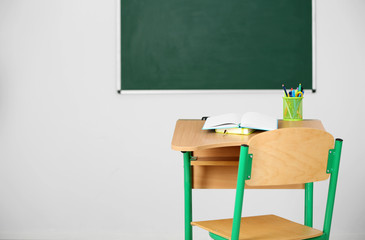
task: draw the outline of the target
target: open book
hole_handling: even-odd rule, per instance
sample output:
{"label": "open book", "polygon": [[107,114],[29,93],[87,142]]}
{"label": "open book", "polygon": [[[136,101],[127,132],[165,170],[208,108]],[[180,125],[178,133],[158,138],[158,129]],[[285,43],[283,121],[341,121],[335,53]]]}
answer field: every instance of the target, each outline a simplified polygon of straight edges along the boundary
{"label": "open book", "polygon": [[239,115],[231,113],[212,117],[209,117],[206,121],[202,129],[204,130],[213,129],[218,129],[239,128],[248,128],[262,130],[273,130],[278,128],[278,120],[269,116],[260,113],[254,112],[247,112],[240,117]]}

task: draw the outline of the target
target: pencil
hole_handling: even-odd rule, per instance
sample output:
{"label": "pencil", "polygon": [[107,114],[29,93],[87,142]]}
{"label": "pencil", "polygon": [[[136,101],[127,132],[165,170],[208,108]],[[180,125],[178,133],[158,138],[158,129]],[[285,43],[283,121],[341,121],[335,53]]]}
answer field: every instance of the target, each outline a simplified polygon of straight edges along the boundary
{"label": "pencil", "polygon": [[282,87],[284,91],[286,97],[288,97],[288,95],[285,87],[283,83],[282,86]]}

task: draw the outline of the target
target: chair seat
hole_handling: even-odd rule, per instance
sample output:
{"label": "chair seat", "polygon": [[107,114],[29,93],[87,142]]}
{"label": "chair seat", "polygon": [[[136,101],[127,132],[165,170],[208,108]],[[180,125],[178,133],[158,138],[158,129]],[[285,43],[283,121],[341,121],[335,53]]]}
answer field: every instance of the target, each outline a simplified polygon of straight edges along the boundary
{"label": "chair seat", "polygon": [[[241,218],[241,222],[240,233],[239,239],[262,240],[295,240],[306,239],[320,236],[324,233],[319,230],[300,224],[296,223],[280,217],[273,215],[262,215],[264,216],[245,217]],[[210,232],[225,238],[230,239],[231,235],[232,227],[232,223],[233,219],[220,219],[222,220],[217,220],[193,222],[191,223],[193,226],[197,226],[209,231]]]}

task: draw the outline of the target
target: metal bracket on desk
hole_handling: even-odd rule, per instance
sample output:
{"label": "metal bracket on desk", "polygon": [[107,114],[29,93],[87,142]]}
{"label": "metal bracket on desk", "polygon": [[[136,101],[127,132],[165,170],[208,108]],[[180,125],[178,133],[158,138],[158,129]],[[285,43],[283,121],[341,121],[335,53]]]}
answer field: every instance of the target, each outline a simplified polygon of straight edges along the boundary
{"label": "metal bracket on desk", "polygon": [[251,178],[252,162],[253,154],[248,154],[247,164],[245,170],[246,170],[245,173],[245,180],[250,180]]}
{"label": "metal bracket on desk", "polygon": [[334,169],[333,168],[333,162],[335,154],[335,150],[334,149],[330,149],[329,152],[328,157],[327,168],[326,172],[330,174],[331,173],[332,173]]}

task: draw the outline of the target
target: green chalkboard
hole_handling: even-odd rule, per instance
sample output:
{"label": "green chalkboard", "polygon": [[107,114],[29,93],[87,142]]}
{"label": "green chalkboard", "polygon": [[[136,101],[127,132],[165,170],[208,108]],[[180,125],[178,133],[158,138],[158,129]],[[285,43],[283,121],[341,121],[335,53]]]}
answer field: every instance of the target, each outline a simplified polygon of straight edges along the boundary
{"label": "green chalkboard", "polygon": [[307,89],[312,89],[312,0],[121,0],[121,90],[165,90],[262,89],[280,89],[283,82],[289,87],[297,86],[299,82]]}

